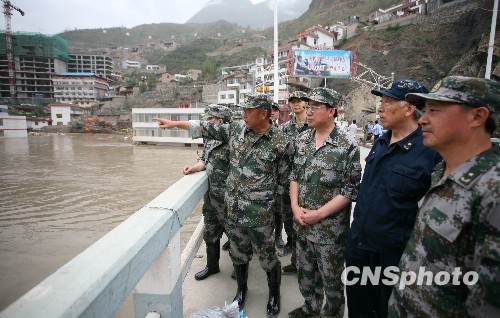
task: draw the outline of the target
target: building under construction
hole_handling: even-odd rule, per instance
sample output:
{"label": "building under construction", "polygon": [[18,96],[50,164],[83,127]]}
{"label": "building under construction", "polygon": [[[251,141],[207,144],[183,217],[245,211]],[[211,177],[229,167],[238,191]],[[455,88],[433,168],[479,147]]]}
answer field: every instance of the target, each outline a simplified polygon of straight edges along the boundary
{"label": "building under construction", "polygon": [[[68,42],[64,39],[58,36],[52,35],[45,35],[37,33],[14,32],[12,35],[12,45],[15,69],[14,73],[15,79],[15,89],[18,99],[50,99],[54,98],[54,92],[52,79],[55,75],[67,72],[67,62],[71,59],[68,55]],[[5,31],[0,31],[0,97],[5,100],[10,98],[10,89]]]}

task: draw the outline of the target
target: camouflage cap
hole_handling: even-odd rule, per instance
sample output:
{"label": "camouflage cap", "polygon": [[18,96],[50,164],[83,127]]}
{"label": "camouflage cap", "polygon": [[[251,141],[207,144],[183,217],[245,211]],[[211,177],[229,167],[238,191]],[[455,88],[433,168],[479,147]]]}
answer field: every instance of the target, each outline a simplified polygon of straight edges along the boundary
{"label": "camouflage cap", "polygon": [[279,104],[275,102],[272,102],[272,108],[274,108],[280,110]]}
{"label": "camouflage cap", "polygon": [[249,94],[245,96],[245,98],[244,103],[243,103],[239,105],[243,108],[260,108],[271,109],[272,105],[272,102],[267,94],[261,94],[251,95]]}
{"label": "camouflage cap", "polygon": [[222,105],[214,104],[209,104],[206,109],[205,107],[205,112],[203,118],[206,119],[211,118],[209,117],[214,117],[222,119],[225,122],[230,122],[232,117],[231,110],[227,107]]}
{"label": "camouflage cap", "polygon": [[306,96],[301,98],[302,100],[307,101],[312,100],[318,102],[323,103],[331,107],[336,108],[340,107],[342,100],[342,95],[334,90],[327,88],[319,87],[314,89]]}
{"label": "camouflage cap", "polygon": [[289,102],[293,99],[296,98],[301,99],[302,97],[306,97],[307,95],[308,94],[302,91],[295,91],[291,93],[288,99],[288,103]]}
{"label": "camouflage cap", "polygon": [[420,109],[424,107],[425,100],[433,100],[443,102],[450,102],[463,104],[469,107],[479,107],[484,106],[488,107],[491,113],[500,113],[500,83],[492,80],[472,77],[455,76],[451,76],[445,78],[438,82],[431,92],[426,94],[418,93],[411,93],[406,96],[406,100],[411,103],[416,105]]}

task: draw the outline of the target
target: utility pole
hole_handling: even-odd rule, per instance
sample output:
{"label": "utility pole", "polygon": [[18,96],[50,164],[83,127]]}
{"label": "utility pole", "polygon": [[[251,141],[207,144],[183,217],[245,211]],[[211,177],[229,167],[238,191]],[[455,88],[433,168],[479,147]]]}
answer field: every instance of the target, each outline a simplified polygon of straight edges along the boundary
{"label": "utility pole", "polygon": [[485,76],[486,79],[490,79],[491,77],[492,61],[493,51],[495,36],[495,32],[497,16],[498,6],[498,0],[494,0],[494,3],[492,15],[492,19],[488,49],[487,62]]}
{"label": "utility pole", "polygon": [[278,59],[278,0],[273,0],[275,1],[274,10],[274,94],[273,101],[277,103],[278,103],[279,95],[279,90]]}
{"label": "utility pole", "polygon": [[14,74],[15,68],[14,61],[14,57],[11,37],[12,33],[11,26],[11,18],[13,9],[19,12],[23,17],[25,13],[19,8],[11,4],[10,0],[2,0],[4,4],[3,3],[5,21],[6,31],[6,47],[7,53],[8,67],[10,90],[10,94],[11,98],[16,98],[15,83],[15,78]]}

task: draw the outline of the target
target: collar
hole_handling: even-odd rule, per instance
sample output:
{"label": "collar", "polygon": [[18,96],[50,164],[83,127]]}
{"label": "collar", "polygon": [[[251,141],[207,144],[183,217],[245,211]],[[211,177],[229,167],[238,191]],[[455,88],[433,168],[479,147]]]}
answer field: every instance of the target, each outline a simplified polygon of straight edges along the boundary
{"label": "collar", "polygon": [[[405,152],[407,152],[417,144],[420,138],[421,140],[422,136],[422,130],[421,126],[418,126],[418,128],[404,138],[395,143],[399,148]],[[380,143],[384,142],[388,145],[389,145],[392,134],[392,130],[389,130],[379,138],[376,140]]]}
{"label": "collar", "polygon": [[245,128],[243,131],[244,135],[251,133],[256,136],[264,136],[270,139],[272,138],[274,129],[278,129],[278,128],[272,125],[269,128],[269,129],[264,132],[265,133],[259,134],[255,133],[254,131],[246,127],[246,125],[245,124]]}
{"label": "collar", "polygon": [[[332,130],[329,135],[323,143],[324,144],[330,144],[335,147],[338,147],[339,141],[339,130],[337,126],[335,126]],[[316,129],[311,129],[307,140],[306,139],[306,143],[315,143],[315,139]]]}
{"label": "collar", "polygon": [[447,180],[451,180],[465,189],[470,189],[477,181],[479,177],[494,166],[497,165],[500,160],[500,146],[497,144],[493,144],[493,147],[468,160],[462,164],[445,178],[443,178],[444,171],[446,166],[444,160],[435,166],[435,174],[432,181],[433,187],[441,185]]}

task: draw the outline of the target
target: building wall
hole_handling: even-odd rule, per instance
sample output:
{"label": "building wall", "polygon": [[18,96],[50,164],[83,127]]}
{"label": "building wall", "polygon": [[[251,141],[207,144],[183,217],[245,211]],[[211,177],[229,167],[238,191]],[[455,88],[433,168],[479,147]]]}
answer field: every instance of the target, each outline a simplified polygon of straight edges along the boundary
{"label": "building wall", "polygon": [[25,116],[11,116],[6,113],[0,113],[0,138],[20,138],[27,137],[27,125]]}
{"label": "building wall", "polygon": [[223,91],[219,91],[218,94],[218,99],[217,103],[220,104],[237,104],[238,102],[238,91],[236,90],[227,90]]}
{"label": "building wall", "polygon": [[51,106],[51,117],[53,126],[60,125],[68,125],[75,121],[83,121],[83,112],[80,107],[62,106]]}
{"label": "building wall", "polygon": [[210,85],[205,85],[203,86],[202,99],[203,101],[211,104],[212,103],[217,103],[218,101],[218,93],[219,91],[227,89],[225,85],[223,84],[208,84]]}
{"label": "building wall", "polygon": [[133,142],[158,144],[167,143],[194,144],[203,144],[203,138],[193,139],[189,136],[187,131],[179,129],[167,129],[165,130],[158,128],[158,123],[152,118],[157,117],[175,120],[199,120],[204,112],[204,108],[132,108]]}
{"label": "building wall", "polygon": [[68,103],[76,101],[97,101],[105,97],[109,89],[108,82],[104,79],[94,76],[57,76],[53,78],[54,92],[54,96],[57,102],[66,102]]}
{"label": "building wall", "polygon": [[49,125],[49,122],[44,120],[45,121],[37,120],[31,120],[28,118],[26,122],[27,122],[27,129],[34,130],[40,130],[40,129]]}
{"label": "building wall", "polygon": [[105,55],[76,54],[69,54],[71,59],[68,63],[68,72],[93,73],[100,75],[106,78],[112,77],[114,73],[115,65],[116,65],[115,61],[112,57]]}

